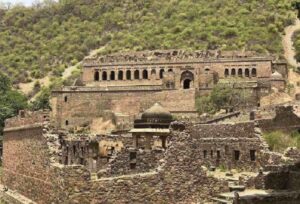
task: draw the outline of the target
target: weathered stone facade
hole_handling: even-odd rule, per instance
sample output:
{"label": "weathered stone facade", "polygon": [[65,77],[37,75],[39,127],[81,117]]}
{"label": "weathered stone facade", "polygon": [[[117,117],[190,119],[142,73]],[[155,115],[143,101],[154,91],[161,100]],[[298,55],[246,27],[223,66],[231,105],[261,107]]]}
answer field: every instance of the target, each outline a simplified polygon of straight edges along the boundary
{"label": "weathered stone facade", "polygon": [[[86,59],[83,64],[83,73],[80,82],[71,87],[66,87],[53,92],[52,107],[53,111],[52,118],[56,123],[56,127],[70,129],[79,126],[85,126],[91,124],[95,120],[101,120],[111,124],[113,130],[128,129],[132,127],[133,121],[139,114],[156,102],[160,103],[176,116],[180,116],[194,118],[197,114],[195,104],[195,97],[208,94],[217,83],[231,84],[234,89],[247,89],[251,94],[251,98],[248,102],[247,106],[256,106],[260,97],[270,93],[272,86],[281,91],[285,88],[285,78],[287,74],[286,63],[275,63],[271,57],[257,57],[250,53],[235,53],[227,54],[219,52],[187,52],[173,50],[169,51],[162,51],[127,53],[104,56],[97,59]],[[275,78],[271,75],[276,71],[281,74],[281,78]]]}

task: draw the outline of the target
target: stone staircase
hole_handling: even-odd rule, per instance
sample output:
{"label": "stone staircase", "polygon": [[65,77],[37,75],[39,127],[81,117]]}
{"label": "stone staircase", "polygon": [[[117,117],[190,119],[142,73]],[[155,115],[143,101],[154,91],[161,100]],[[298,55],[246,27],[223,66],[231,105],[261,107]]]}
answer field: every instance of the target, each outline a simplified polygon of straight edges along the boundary
{"label": "stone staircase", "polygon": [[[231,175],[230,173],[226,175],[226,181],[228,181],[228,185],[230,192],[241,192],[245,191],[245,186],[239,184],[239,180],[236,178],[232,177],[232,173]],[[220,194],[215,197],[211,198],[212,204],[232,204],[235,202],[233,201],[234,197],[228,194],[223,194],[225,193],[221,194]]]}

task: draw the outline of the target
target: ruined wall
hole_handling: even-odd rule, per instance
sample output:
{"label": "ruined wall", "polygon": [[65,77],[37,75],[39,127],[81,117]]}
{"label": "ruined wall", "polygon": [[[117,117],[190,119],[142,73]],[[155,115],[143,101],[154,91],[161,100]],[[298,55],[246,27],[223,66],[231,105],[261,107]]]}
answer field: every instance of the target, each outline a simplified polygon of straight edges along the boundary
{"label": "ruined wall", "polygon": [[289,131],[287,132],[294,131],[298,131],[300,128],[300,119],[298,115],[299,115],[299,107],[297,106],[290,105],[286,106],[277,106],[275,109],[276,114],[274,118],[268,119],[260,119],[256,120],[258,124],[258,125],[264,132],[279,131]]}
{"label": "ruined wall", "polygon": [[41,114],[31,114],[29,117],[25,118],[21,116],[11,119],[6,122],[7,126],[4,131],[3,145],[4,149],[3,154],[3,164],[2,183],[9,188],[15,190],[39,203],[51,202],[55,200],[55,196],[60,194],[54,186],[52,182],[55,177],[52,169],[50,166],[50,154],[47,143],[47,139],[43,135],[43,130],[44,128],[41,123],[45,117]]}
{"label": "ruined wall", "polygon": [[76,90],[65,90],[52,93],[55,99],[52,100],[57,102],[52,105],[52,109],[55,109],[55,115],[52,115],[52,119],[56,126],[64,128],[69,128],[91,122],[95,118],[106,118],[113,121],[114,119],[110,113],[128,115],[137,117],[139,113],[150,107],[155,103],[158,102],[169,111],[186,112],[191,112],[195,111],[195,90],[182,90],[160,91],[151,90],[145,91],[113,91],[109,92],[105,91],[94,91],[87,88],[79,88]]}
{"label": "ruined wall", "polygon": [[202,150],[200,154],[203,161],[206,166],[212,166],[230,168],[249,169],[253,169],[258,168],[263,165],[264,159],[265,157],[264,152],[266,148],[258,132],[255,131],[254,123],[250,122],[248,123],[238,123],[234,125],[228,124],[195,125],[191,127],[191,134],[199,138],[200,142],[198,147]]}

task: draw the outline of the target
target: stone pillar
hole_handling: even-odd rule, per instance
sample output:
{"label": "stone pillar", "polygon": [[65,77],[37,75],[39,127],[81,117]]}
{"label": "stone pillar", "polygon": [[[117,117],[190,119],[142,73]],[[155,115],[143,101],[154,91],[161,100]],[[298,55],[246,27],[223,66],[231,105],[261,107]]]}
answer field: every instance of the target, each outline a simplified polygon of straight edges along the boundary
{"label": "stone pillar", "polygon": [[131,70],[131,80],[134,80],[134,71],[136,70]]}
{"label": "stone pillar", "polygon": [[139,146],[139,137],[141,136],[137,135],[134,135],[133,138],[134,139],[133,144],[134,148],[138,148]]}

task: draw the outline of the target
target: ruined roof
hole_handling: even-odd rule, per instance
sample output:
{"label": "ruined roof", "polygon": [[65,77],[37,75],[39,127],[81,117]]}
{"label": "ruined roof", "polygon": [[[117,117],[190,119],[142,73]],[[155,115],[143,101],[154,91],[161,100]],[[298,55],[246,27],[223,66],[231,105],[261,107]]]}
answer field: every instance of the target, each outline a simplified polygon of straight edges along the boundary
{"label": "ruined roof", "polygon": [[140,62],[144,62],[167,61],[179,61],[177,60],[183,61],[187,60],[208,59],[229,59],[250,58],[254,58],[260,57],[258,58],[271,57],[269,56],[264,56],[258,55],[252,51],[231,51],[209,50],[204,51],[202,50],[191,51],[183,50],[153,50],[155,51],[150,51],[128,52],[122,52],[104,55],[96,57],[89,58],[85,58],[84,65],[97,61],[99,63],[104,63],[127,62],[131,62],[135,63]]}

